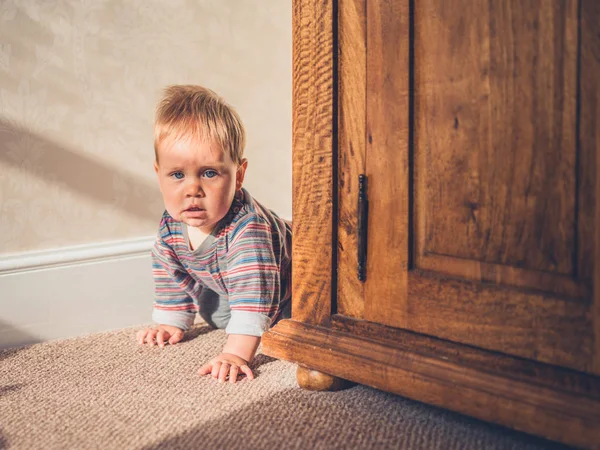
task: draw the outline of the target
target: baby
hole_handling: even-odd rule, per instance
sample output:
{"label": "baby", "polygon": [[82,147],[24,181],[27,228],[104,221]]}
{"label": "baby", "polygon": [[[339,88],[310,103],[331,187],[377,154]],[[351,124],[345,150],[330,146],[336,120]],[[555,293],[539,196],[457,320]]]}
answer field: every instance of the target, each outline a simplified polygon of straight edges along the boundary
{"label": "baby", "polygon": [[211,326],[226,329],[227,340],[222,352],[198,369],[201,375],[211,374],[217,381],[236,383],[239,374],[253,380],[253,373],[249,366],[259,345],[262,333],[280,319],[289,316],[291,305],[291,223],[280,218],[253,198],[242,186],[248,162],[243,156],[246,135],[241,121],[235,110],[212,91],[200,86],[181,85],[168,87],[157,108],[154,126],[155,169],[166,210],[162,217],[152,255],[155,292],[153,319],[157,326],[139,331],[136,336],[139,344],[157,345],[176,344],[193,324],[196,312]]}

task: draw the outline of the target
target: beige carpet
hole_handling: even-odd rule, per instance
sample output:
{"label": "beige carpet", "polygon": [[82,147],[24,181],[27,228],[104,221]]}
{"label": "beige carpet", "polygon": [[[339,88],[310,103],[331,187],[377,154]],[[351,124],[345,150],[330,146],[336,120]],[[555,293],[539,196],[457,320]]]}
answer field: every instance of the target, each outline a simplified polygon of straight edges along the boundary
{"label": "beige carpet", "polygon": [[255,381],[244,380],[236,385],[220,384],[210,378],[195,375],[199,366],[221,348],[225,340],[224,332],[197,326],[183,343],[162,349],[141,347],[134,342],[135,328],[34,345],[18,349],[0,351],[0,448],[23,449],[360,449],[527,449],[562,448],[548,442],[363,386],[357,386],[342,392],[322,393],[303,391],[295,384],[295,365],[260,355],[256,358]]}

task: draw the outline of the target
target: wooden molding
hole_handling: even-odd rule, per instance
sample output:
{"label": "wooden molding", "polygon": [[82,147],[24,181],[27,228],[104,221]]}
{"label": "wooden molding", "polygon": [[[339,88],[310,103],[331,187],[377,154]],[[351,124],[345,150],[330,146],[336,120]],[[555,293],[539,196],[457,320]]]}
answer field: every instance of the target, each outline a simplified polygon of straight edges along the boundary
{"label": "wooden molding", "polygon": [[361,323],[353,319],[334,317],[337,328],[315,326],[290,320],[282,321],[262,337],[263,352],[270,356],[298,363],[316,370],[458,412],[563,443],[589,448],[600,448],[600,377],[484,351],[471,347],[441,341],[414,333],[374,324],[366,325],[381,330],[376,339],[368,338],[374,330],[359,335]]}

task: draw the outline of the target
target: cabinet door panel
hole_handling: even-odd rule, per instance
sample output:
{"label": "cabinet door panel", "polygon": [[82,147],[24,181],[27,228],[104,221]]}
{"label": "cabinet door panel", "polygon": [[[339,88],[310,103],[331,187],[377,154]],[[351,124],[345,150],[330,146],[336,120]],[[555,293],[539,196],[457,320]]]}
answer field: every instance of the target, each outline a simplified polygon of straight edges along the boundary
{"label": "cabinet door panel", "polygon": [[594,0],[462,1],[429,0],[393,2],[381,0],[366,3],[366,137],[364,153],[370,204],[367,280],[364,286],[364,319],[535,360],[600,373],[600,321],[598,221],[600,197],[596,180],[600,171],[598,140],[600,91],[596,81],[600,75],[598,59],[600,37],[593,31],[600,18]]}
{"label": "cabinet door panel", "polygon": [[464,1],[462,7],[470,11],[469,15],[458,14],[441,0],[420,1],[415,20],[415,171],[418,175],[416,187],[417,266],[469,278],[484,279],[583,298],[589,295],[576,278],[577,171],[576,108],[577,66],[577,2],[541,2],[537,5],[515,1],[495,0],[489,3]]}

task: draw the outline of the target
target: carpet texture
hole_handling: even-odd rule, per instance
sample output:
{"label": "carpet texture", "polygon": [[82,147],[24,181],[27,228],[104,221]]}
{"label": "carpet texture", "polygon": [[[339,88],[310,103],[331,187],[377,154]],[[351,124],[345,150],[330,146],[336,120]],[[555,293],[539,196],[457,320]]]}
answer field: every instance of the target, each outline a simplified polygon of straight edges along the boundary
{"label": "carpet texture", "polygon": [[217,354],[227,338],[224,332],[199,325],[190,332],[182,343],[162,349],[138,346],[134,341],[135,328],[97,334],[0,351],[0,448],[19,449],[371,449],[530,449],[565,448],[556,444],[360,385],[341,392],[320,393],[301,390],[295,383],[295,365],[258,354],[254,364],[256,380],[243,380],[235,385],[219,383],[209,377],[200,377],[196,373],[201,364]]}

